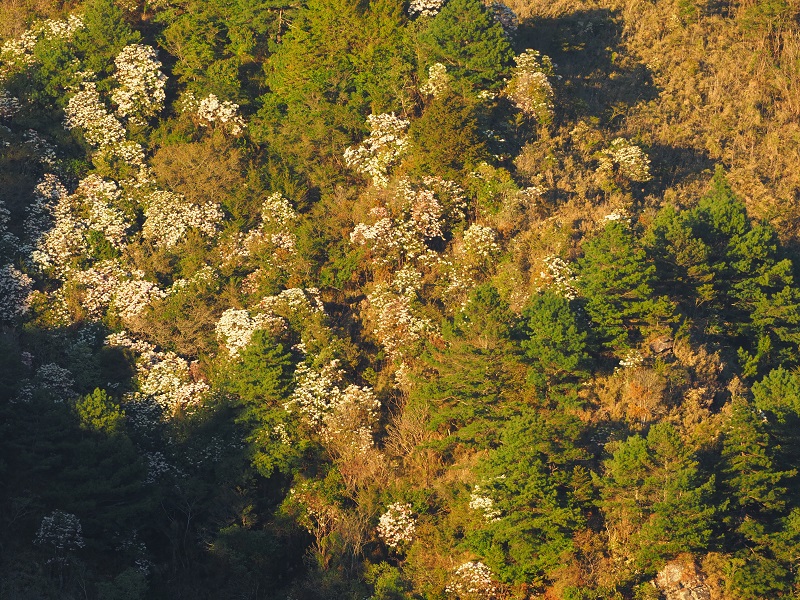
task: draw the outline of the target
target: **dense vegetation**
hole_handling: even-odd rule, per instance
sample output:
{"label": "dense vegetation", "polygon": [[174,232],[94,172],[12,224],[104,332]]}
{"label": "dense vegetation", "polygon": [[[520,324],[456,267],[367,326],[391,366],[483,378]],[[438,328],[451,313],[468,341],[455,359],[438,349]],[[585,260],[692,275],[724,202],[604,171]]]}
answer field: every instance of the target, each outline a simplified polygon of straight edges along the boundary
{"label": "dense vegetation", "polygon": [[478,0],[97,0],[52,2],[29,0],[0,5],[0,555],[0,599],[517,599],[796,598],[800,591],[800,24],[800,8],[791,0],[558,0],[517,0],[506,5]]}

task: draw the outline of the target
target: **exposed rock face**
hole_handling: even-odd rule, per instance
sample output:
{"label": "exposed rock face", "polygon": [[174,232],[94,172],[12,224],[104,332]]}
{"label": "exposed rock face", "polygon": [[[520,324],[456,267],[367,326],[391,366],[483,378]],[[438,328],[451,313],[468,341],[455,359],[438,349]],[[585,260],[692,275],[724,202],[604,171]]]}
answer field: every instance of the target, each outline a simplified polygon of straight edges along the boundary
{"label": "exposed rock face", "polygon": [[668,336],[662,336],[650,342],[650,347],[651,351],[655,354],[660,354],[672,350],[674,344],[672,339]]}
{"label": "exposed rock face", "polygon": [[655,579],[656,584],[667,600],[710,600],[711,594],[709,587],[705,584],[705,575],[693,561],[676,560],[667,564],[657,575]]}

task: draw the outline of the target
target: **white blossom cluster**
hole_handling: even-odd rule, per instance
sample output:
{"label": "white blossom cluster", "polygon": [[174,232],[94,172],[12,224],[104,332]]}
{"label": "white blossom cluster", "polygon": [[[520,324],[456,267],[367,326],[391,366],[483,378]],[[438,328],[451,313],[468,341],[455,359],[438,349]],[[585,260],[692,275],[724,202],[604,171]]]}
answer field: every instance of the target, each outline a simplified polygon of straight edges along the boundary
{"label": "white blossom cluster", "polygon": [[143,341],[130,338],[124,331],[107,336],[106,345],[128,348],[139,354],[136,364],[138,392],[126,395],[126,400],[134,405],[147,405],[154,402],[166,415],[173,415],[179,410],[193,407],[200,403],[209,389],[208,384],[202,381],[192,381],[189,362],[173,352],[157,351],[154,346]]}
{"label": "white blossom cluster", "polygon": [[19,99],[10,95],[7,90],[0,90],[0,119],[9,119],[18,113],[21,107]]}
{"label": "white blossom cluster", "polygon": [[545,268],[540,274],[540,278],[550,284],[560,295],[569,300],[575,300],[578,296],[578,292],[575,286],[576,282],[576,278],[570,267],[564,260],[557,256],[553,255],[548,255],[543,260]]}
{"label": "white blossom cluster", "polygon": [[465,296],[474,286],[481,274],[491,266],[492,259],[499,253],[500,249],[495,231],[489,227],[473,223],[464,233],[460,244],[455,245],[452,258],[448,260],[443,260],[442,265],[447,269],[447,293]]}
{"label": "white blossom cluster", "polygon": [[213,202],[209,202],[199,205],[187,200],[183,195],[166,191],[158,190],[149,195],[145,203],[145,220],[142,232],[145,238],[152,240],[157,247],[168,248],[173,247],[184,238],[187,231],[193,229],[212,237],[218,230],[219,224],[223,219],[224,215],[219,205]]}
{"label": "white blossom cluster", "polygon": [[72,399],[77,395],[74,389],[75,382],[72,374],[68,369],[61,367],[54,363],[44,363],[36,371],[34,379],[29,389],[29,394],[36,390],[47,393],[54,402],[58,403],[62,403]]}
{"label": "white blossom cluster", "polygon": [[377,529],[379,535],[384,542],[391,548],[397,548],[412,541],[416,530],[416,519],[413,517],[411,504],[397,502],[388,506],[386,512],[381,515]]}
{"label": "white blossom cluster", "polygon": [[471,509],[482,514],[486,521],[491,522],[499,521],[501,514],[500,510],[495,505],[492,499],[482,493],[483,491],[479,485],[475,485],[472,492],[471,492],[469,505]]}
{"label": "white blossom cluster", "polygon": [[23,142],[31,145],[38,158],[40,163],[45,166],[53,169],[57,163],[57,158],[55,146],[42,137],[37,131],[30,129],[23,133]]}
{"label": "white blossom cluster", "polygon": [[445,65],[438,62],[428,68],[428,81],[420,87],[420,93],[432,96],[436,98],[443,96],[449,89],[450,83],[450,79],[447,73],[447,69]]}
{"label": "white blossom cluster", "polygon": [[383,114],[372,114],[367,117],[367,123],[370,129],[370,135],[360,144],[346,149],[344,155],[345,163],[350,167],[372,178],[374,185],[381,187],[388,185],[388,170],[403,154],[407,148],[408,142],[406,132],[411,122],[393,114]]}
{"label": "white blossom cluster", "polygon": [[37,43],[41,39],[50,41],[60,39],[69,41],[76,32],[84,27],[83,18],[77,15],[69,15],[66,19],[60,20],[49,19],[35,24],[18,38],[6,41],[0,48],[0,81],[4,79],[9,73],[15,69],[35,63],[34,49]]}
{"label": "white blossom cluster", "polygon": [[323,441],[326,445],[340,455],[363,454],[373,447],[374,443],[373,435],[378,423],[380,403],[371,387],[367,386],[360,387],[352,384],[341,390],[336,392],[330,397],[328,410],[324,417],[320,434]]}
{"label": "white blossom cluster", "polygon": [[5,251],[18,248],[20,244],[17,236],[8,231],[8,225],[11,220],[11,213],[6,207],[2,199],[0,199],[0,255],[3,255]]}
{"label": "white blossom cluster", "polygon": [[93,146],[100,148],[122,142],[125,138],[126,132],[119,120],[113,115],[109,113],[98,92],[96,82],[92,80],[93,74],[86,74],[86,78],[80,83],[80,88],[68,101],[65,111],[65,128],[70,129],[77,128],[81,130],[87,142]]}
{"label": "white blossom cluster", "polygon": [[238,247],[227,251],[225,255],[247,257],[260,251],[265,244],[271,244],[273,249],[291,255],[296,253],[296,236],[291,228],[298,218],[297,214],[289,201],[281,193],[273,193],[262,204],[261,223],[247,234],[240,236]]}
{"label": "white blossom cluster", "polygon": [[333,360],[318,369],[313,368],[306,363],[300,363],[295,372],[295,387],[289,400],[283,406],[289,412],[297,411],[314,431],[320,434],[323,443],[334,448],[338,454],[364,452],[373,446],[373,434],[377,421],[380,404],[371,388],[349,385],[343,389],[339,385],[345,373],[339,368],[338,360]]}
{"label": "white blossom cluster", "polygon": [[371,214],[377,220],[371,225],[358,223],[350,235],[351,243],[368,246],[371,252],[371,260],[378,266],[401,265],[407,262],[415,262],[423,265],[435,262],[435,253],[425,244],[430,239],[443,236],[444,229],[454,222],[463,219],[465,215],[466,203],[463,190],[453,182],[435,177],[426,177],[422,186],[413,185],[407,180],[400,181],[395,198],[395,204],[400,203],[395,217],[388,206],[380,206],[372,209]]}
{"label": "white blossom cluster", "polygon": [[408,11],[409,15],[413,17],[418,15],[427,16],[435,16],[441,9],[447,0],[411,0]]}
{"label": "white blossom cluster", "polygon": [[53,223],[53,210],[63,197],[68,196],[68,192],[56,175],[47,172],[34,188],[33,199],[27,208],[27,214],[23,226],[27,243],[22,249],[25,254],[31,254]]}
{"label": "white blossom cluster", "polygon": [[492,2],[490,9],[496,22],[500,24],[504,31],[507,37],[511,37],[517,30],[519,26],[519,20],[516,14],[512,9],[501,2]]}
{"label": "white blossom cluster", "polygon": [[464,232],[463,241],[463,254],[468,257],[473,257],[479,262],[488,261],[499,252],[500,248],[496,241],[496,233],[492,228],[474,223]]}
{"label": "white blossom cluster", "polygon": [[507,86],[505,92],[514,104],[525,114],[534,118],[541,124],[548,124],[552,122],[554,111],[554,92],[548,77],[553,75],[553,65],[549,57],[542,55],[537,51],[528,49],[515,58],[517,65]]}
{"label": "white blossom cluster", "polygon": [[415,294],[402,293],[398,294],[386,285],[379,283],[367,297],[367,301],[374,325],[373,333],[384,348],[389,358],[401,358],[403,348],[435,332],[436,328],[430,320],[419,315],[413,306]]}
{"label": "white blossom cluster", "polygon": [[81,306],[90,320],[101,320],[110,307],[121,318],[127,321],[135,318],[154,302],[167,296],[167,292],[163,290],[155,283],[145,280],[143,270],[127,271],[115,260],[104,260],[85,270],[70,272],[70,281],[78,286],[80,292]]}
{"label": "white blossom cluster", "polygon": [[32,260],[42,268],[49,268],[62,279],[72,267],[74,259],[85,254],[88,249],[87,235],[91,231],[100,232],[119,251],[126,246],[126,236],[131,225],[123,212],[115,206],[122,194],[116,183],[104,180],[96,174],[91,174],[80,182],[74,194],[68,195],[55,177],[47,177],[36,187],[34,205],[29,213],[32,229],[43,224],[42,212],[50,212],[52,228],[41,234],[32,253]]}
{"label": "white blossom cluster", "polygon": [[219,127],[224,133],[236,136],[240,135],[246,127],[246,123],[239,113],[239,105],[230,101],[222,101],[213,93],[198,101],[193,92],[187,92],[183,98],[182,107],[182,112],[191,114],[197,117],[201,126],[206,127]]}
{"label": "white blossom cluster", "polygon": [[603,219],[606,221],[614,222],[615,221],[630,221],[631,217],[629,213],[626,210],[622,209],[620,210],[615,210],[604,216]]}
{"label": "white blossom cluster", "polygon": [[232,308],[224,311],[219,320],[215,329],[217,337],[228,350],[231,357],[237,356],[249,343],[254,333],[260,330],[275,332],[285,327],[285,320],[271,313],[259,313],[251,316],[249,310]]}
{"label": "white blossom cluster", "polygon": [[0,267],[0,322],[8,322],[27,313],[30,306],[30,297],[33,281],[30,277],[20,271],[10,263]]}
{"label": "white blossom cluster", "polygon": [[642,365],[644,362],[644,357],[641,353],[634,349],[628,351],[624,357],[620,361],[618,367],[615,368],[615,373],[619,373],[621,371],[627,369],[632,369]]}
{"label": "white blossom cluster", "polygon": [[85,544],[80,521],[76,515],[59,510],[55,510],[50,514],[43,517],[35,538],[35,543],[52,549],[56,554],[56,560],[63,560],[63,553],[83,548]]}
{"label": "white blossom cluster", "polygon": [[650,171],[650,162],[649,158],[640,147],[619,136],[611,142],[608,147],[599,153],[597,173],[609,178],[618,175],[628,180],[638,182],[646,182],[652,179]]}
{"label": "white blossom cluster", "polygon": [[264,297],[259,303],[259,308],[295,322],[307,320],[316,315],[324,315],[324,308],[318,288],[286,288],[277,295]]}
{"label": "white blossom cluster", "polygon": [[164,453],[159,451],[155,451],[145,453],[145,457],[147,461],[147,475],[144,482],[151,484],[167,476],[173,476],[181,477],[185,475],[180,469],[168,462]]}
{"label": "white blossom cluster", "polygon": [[496,597],[497,587],[493,580],[491,571],[485,564],[479,561],[470,561],[461,565],[456,569],[450,582],[445,589],[447,593],[462,600],[489,600]]}
{"label": "white blossom cluster", "polygon": [[155,116],[164,107],[166,76],[160,71],[161,63],[158,59],[155,49],[150,46],[139,44],[134,44],[124,47],[115,59],[116,71],[115,77],[120,86],[112,92],[111,100],[117,105],[117,114],[140,122],[149,117]]}
{"label": "white blossom cluster", "polygon": [[316,370],[304,362],[299,364],[295,371],[295,387],[289,400],[284,404],[284,408],[290,412],[297,410],[314,429],[319,430],[323,427],[325,419],[330,411],[335,399],[341,392],[338,384],[342,379],[344,373],[339,367],[338,360],[333,360]]}

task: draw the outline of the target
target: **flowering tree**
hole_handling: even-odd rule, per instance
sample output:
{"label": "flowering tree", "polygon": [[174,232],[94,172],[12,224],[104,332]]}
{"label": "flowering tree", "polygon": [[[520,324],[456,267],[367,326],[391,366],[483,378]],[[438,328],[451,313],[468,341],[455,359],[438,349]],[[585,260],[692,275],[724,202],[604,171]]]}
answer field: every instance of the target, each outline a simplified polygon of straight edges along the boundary
{"label": "flowering tree", "polygon": [[506,94],[517,107],[526,115],[532,117],[544,125],[548,125],[553,121],[554,105],[554,94],[552,86],[548,78],[554,76],[553,65],[549,57],[542,55],[537,51],[528,49],[515,58],[516,67],[513,71],[513,75],[506,88]]}
{"label": "flowering tree", "polygon": [[396,116],[392,114],[369,115],[366,120],[370,130],[370,134],[367,139],[357,146],[350,147],[345,150],[344,158],[347,165],[372,178],[374,185],[385,188],[388,183],[388,170],[402,155],[407,147],[407,141],[406,130],[411,122]]}
{"label": "flowering tree", "polygon": [[83,548],[85,544],[80,521],[76,515],[59,510],[56,510],[43,518],[36,535],[35,543],[49,549],[53,556],[48,562],[64,565],[68,560],[68,556],[71,552]]}
{"label": "flowering tree", "polygon": [[157,60],[157,55],[155,49],[147,45],[134,44],[124,47],[115,60],[115,64],[117,69],[116,78],[120,86],[112,92],[111,100],[117,105],[117,114],[128,119],[133,122],[142,123],[144,119],[154,116],[163,108],[165,97],[166,76],[160,71],[161,62]]}
{"label": "flowering tree", "polygon": [[643,150],[638,146],[623,138],[619,137],[612,140],[608,147],[597,154],[598,165],[597,172],[608,184],[632,182],[639,182],[643,183],[651,180],[652,176],[650,172],[650,160]]}
{"label": "flowering tree", "polygon": [[397,502],[388,506],[386,512],[381,515],[377,529],[380,537],[390,548],[397,549],[409,543],[413,540],[416,529],[416,520],[413,516],[412,512],[412,508],[410,504]]}
{"label": "flowering tree", "polygon": [[495,598],[498,589],[493,580],[492,573],[484,563],[479,561],[468,561],[459,566],[452,575],[451,580],[445,589],[448,595],[461,600],[489,600]]}
{"label": "flowering tree", "polygon": [[199,101],[191,91],[184,96],[182,109],[184,113],[188,113],[198,119],[200,126],[218,128],[226,134],[234,136],[242,135],[247,124],[239,113],[239,105],[230,101],[221,101],[213,92]]}

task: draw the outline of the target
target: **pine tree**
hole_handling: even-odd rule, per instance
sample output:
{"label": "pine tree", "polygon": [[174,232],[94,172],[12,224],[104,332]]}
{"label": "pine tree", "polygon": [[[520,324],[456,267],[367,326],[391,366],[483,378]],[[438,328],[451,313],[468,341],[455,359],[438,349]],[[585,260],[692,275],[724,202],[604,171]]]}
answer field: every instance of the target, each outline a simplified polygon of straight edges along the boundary
{"label": "pine tree", "polygon": [[635,435],[614,447],[612,457],[604,462],[604,475],[599,481],[602,498],[600,504],[609,530],[611,551],[624,563],[628,561],[636,568],[645,573],[655,573],[666,561],[680,553],[701,550],[707,546],[712,532],[712,520],[715,510],[710,502],[715,479],[705,479],[700,472],[699,463],[674,426],[668,423],[660,423],[651,428],[646,438]]}
{"label": "pine tree", "polygon": [[578,262],[578,285],[585,299],[586,310],[601,340],[613,349],[624,349],[634,343],[637,332],[641,326],[670,318],[672,309],[667,299],[654,294],[655,267],[647,259],[644,251],[628,225],[618,221],[609,222],[597,235],[587,241],[583,247],[584,255]]}

